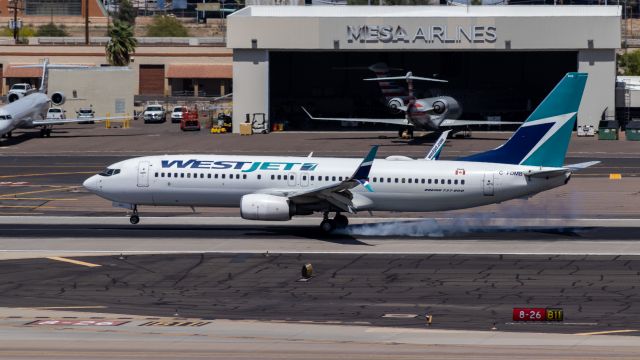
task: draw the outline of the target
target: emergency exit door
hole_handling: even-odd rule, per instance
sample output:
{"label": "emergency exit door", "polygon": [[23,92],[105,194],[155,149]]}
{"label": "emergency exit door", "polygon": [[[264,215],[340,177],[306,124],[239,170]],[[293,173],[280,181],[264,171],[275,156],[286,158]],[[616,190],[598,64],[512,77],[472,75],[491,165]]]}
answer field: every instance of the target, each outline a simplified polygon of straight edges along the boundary
{"label": "emergency exit door", "polygon": [[149,185],[149,164],[151,164],[147,161],[142,161],[139,163],[138,172],[138,179],[137,186],[140,187],[148,187]]}
{"label": "emergency exit door", "polygon": [[485,173],[484,177],[483,188],[483,194],[486,196],[493,196],[494,194],[494,173]]}

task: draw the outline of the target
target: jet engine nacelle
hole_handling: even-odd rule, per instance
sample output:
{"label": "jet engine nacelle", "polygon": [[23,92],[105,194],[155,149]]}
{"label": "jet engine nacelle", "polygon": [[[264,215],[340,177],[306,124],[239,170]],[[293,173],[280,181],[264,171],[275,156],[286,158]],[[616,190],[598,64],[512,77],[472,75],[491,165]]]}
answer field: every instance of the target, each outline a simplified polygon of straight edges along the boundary
{"label": "jet engine nacelle", "polygon": [[13,92],[8,94],[8,101],[11,103],[25,96],[23,95],[25,94],[17,92]]}
{"label": "jet engine nacelle", "polygon": [[392,110],[398,112],[400,112],[400,108],[404,106],[404,101],[400,98],[393,98],[388,101],[387,106]]}
{"label": "jet engine nacelle", "polygon": [[51,95],[51,102],[55,105],[59,106],[64,104],[66,99],[64,93],[60,92],[56,92]]}
{"label": "jet engine nacelle", "polygon": [[241,199],[240,207],[241,217],[244,219],[253,220],[276,221],[283,221],[290,220],[295,209],[293,205],[289,203],[288,198],[265,194],[250,194],[248,195],[244,195]]}
{"label": "jet engine nacelle", "polygon": [[461,115],[462,109],[459,103],[453,97],[444,96],[432,99],[431,104],[432,109],[431,112],[435,115],[446,115],[446,118],[455,118]]}

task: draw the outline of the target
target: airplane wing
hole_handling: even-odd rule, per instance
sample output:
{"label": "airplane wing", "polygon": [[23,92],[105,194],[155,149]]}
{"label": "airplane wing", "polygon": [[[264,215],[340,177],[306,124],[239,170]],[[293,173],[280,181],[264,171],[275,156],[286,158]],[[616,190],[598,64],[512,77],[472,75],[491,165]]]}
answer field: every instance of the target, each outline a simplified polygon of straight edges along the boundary
{"label": "airplane wing", "polygon": [[132,116],[115,116],[113,117],[105,117],[83,118],[76,118],[54,119],[50,119],[36,120],[31,123],[35,126],[52,125],[58,125],[70,123],[86,122],[91,121],[119,120],[128,119],[126,118],[132,119]]}
{"label": "airplane wing", "polygon": [[385,119],[373,118],[324,118],[314,117],[302,106],[303,111],[308,115],[310,119],[314,120],[329,121],[348,121],[370,123],[383,123],[396,125],[409,126],[414,126],[404,118]]}
{"label": "airplane wing", "polygon": [[436,160],[438,159],[443,148],[446,142],[447,137],[451,130],[445,130],[440,136],[434,144],[433,146],[425,158],[425,160]]}
{"label": "airplane wing", "polygon": [[[345,212],[353,213],[360,207],[353,202],[354,196],[349,190],[361,185],[370,192],[374,192],[369,184],[368,179],[369,174],[378,149],[377,145],[373,146],[351,177],[343,181],[314,188],[295,191],[274,189],[262,191],[273,195],[286,196],[291,202],[300,204],[311,203],[321,201],[326,201]],[[361,196],[358,200],[361,203],[369,199],[363,200]]]}
{"label": "airplane wing", "polygon": [[551,177],[562,175],[568,172],[579,171],[600,163],[600,161],[591,161],[577,164],[567,165],[562,168],[557,169],[543,170],[538,171],[530,170],[523,175],[536,178]]}
{"label": "airplane wing", "polygon": [[508,125],[517,124],[521,126],[522,122],[515,122],[497,121],[475,120],[463,120],[449,119],[445,119],[440,124],[441,127],[463,126],[480,125]]}

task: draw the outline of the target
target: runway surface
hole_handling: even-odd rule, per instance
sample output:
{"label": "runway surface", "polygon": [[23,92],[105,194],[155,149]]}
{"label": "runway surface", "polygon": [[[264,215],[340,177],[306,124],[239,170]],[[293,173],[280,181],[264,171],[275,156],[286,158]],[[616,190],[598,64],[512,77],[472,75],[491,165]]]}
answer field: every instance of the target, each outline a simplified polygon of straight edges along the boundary
{"label": "runway surface", "polygon": [[[501,330],[569,333],[632,330],[628,335],[640,335],[640,292],[636,285],[640,268],[640,256],[561,256],[455,255],[313,254],[238,254],[147,255],[73,258],[84,263],[71,263],[48,258],[0,261],[0,307],[102,307],[100,312],[152,316],[170,316],[175,313],[187,318],[214,319],[304,321],[382,326],[425,327],[425,314],[433,315],[435,329],[488,330],[495,326]],[[563,308],[565,319],[562,323],[549,322],[534,324],[512,322],[512,307],[542,307]],[[300,268],[307,263],[313,264],[315,276],[308,281],[301,281]]]}

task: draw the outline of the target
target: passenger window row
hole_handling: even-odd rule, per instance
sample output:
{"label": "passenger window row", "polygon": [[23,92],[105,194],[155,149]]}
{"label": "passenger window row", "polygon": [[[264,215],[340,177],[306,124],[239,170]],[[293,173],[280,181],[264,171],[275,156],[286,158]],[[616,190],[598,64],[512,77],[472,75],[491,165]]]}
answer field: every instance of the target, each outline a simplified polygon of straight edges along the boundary
{"label": "passenger window row", "polygon": [[465,179],[437,179],[413,178],[395,178],[373,177],[371,182],[378,183],[390,183],[427,184],[438,184],[445,185],[443,184],[454,185],[465,185]]}
{"label": "passenger window row", "polygon": [[[408,178],[372,177],[372,183],[399,183],[418,184],[465,185],[465,179],[442,179]],[[155,172],[155,177],[166,178],[174,178],[227,179],[247,179],[247,174],[224,174],[184,173],[175,173]],[[311,181],[325,181],[342,181],[347,179],[347,177],[339,176],[320,176],[310,175],[312,176],[303,175],[302,180],[306,182],[308,178]],[[269,176],[271,180],[295,180],[295,175],[277,175],[273,174]],[[256,179],[261,180],[262,176],[258,174]]]}
{"label": "passenger window row", "polygon": [[192,178],[197,179],[195,178],[205,179],[203,178],[212,179],[242,179],[247,179],[247,174],[219,174],[217,173],[212,175],[211,173],[207,174],[201,173],[175,173],[155,172],[154,176],[157,178],[159,177],[162,178],[166,177],[169,178]]}

